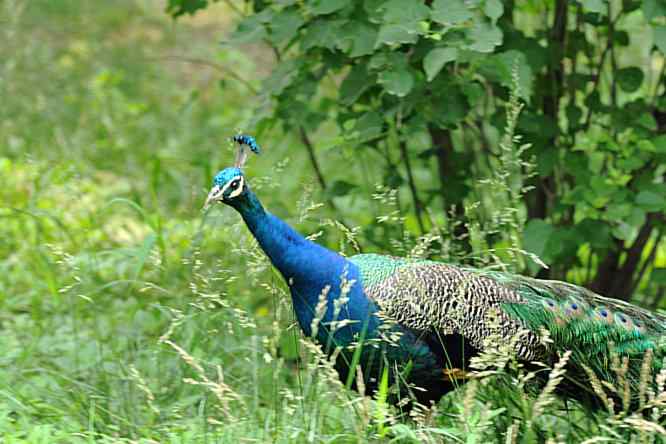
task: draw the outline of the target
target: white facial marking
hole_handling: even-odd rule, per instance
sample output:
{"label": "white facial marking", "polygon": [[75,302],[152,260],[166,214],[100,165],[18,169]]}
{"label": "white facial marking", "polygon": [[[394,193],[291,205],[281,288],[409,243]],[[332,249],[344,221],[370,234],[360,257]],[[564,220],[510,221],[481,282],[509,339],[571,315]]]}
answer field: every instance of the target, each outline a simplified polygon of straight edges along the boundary
{"label": "white facial marking", "polygon": [[220,195],[220,187],[216,185],[211,189],[211,190],[208,195],[203,208],[206,209],[214,202],[217,200]]}
{"label": "white facial marking", "polygon": [[238,196],[243,192],[244,184],[244,179],[241,175],[240,180],[240,181],[237,189],[232,192],[229,197],[232,198],[234,198]]}
{"label": "white facial marking", "polygon": [[[244,180],[243,176],[239,176],[239,183],[238,188],[231,192],[229,196],[230,199],[236,197],[242,193],[244,185]],[[233,179],[225,184],[223,188],[221,190],[220,195],[223,196],[228,187],[230,187],[232,183],[234,183],[237,179]]]}

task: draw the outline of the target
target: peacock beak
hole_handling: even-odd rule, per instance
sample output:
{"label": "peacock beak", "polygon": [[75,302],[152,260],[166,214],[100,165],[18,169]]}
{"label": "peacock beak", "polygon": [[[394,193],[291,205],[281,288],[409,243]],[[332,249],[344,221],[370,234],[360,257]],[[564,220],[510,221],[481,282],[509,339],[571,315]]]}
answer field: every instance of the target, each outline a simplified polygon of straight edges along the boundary
{"label": "peacock beak", "polygon": [[219,199],[222,193],[222,187],[221,187],[217,185],[213,186],[208,195],[204,205],[203,210],[207,209],[214,203]]}

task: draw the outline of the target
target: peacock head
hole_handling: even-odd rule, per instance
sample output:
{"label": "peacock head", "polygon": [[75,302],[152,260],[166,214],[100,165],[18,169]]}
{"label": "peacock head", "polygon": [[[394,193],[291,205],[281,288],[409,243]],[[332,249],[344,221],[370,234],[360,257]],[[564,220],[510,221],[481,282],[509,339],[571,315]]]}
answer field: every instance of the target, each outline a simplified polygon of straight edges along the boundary
{"label": "peacock head", "polygon": [[205,203],[204,208],[205,209],[215,202],[222,202],[226,204],[231,205],[242,197],[247,192],[247,188],[244,177],[239,167],[228,167],[217,174],[214,179],[213,184]]}
{"label": "peacock head", "polygon": [[241,170],[247,159],[247,152],[244,146],[248,146],[252,152],[259,154],[261,150],[253,137],[245,135],[233,136],[233,141],[239,144],[239,148],[234,166],[226,168],[218,173],[214,178],[213,185],[207,197],[204,207],[205,210],[212,204],[218,202],[222,202],[228,205],[236,206],[249,194],[249,189]]}

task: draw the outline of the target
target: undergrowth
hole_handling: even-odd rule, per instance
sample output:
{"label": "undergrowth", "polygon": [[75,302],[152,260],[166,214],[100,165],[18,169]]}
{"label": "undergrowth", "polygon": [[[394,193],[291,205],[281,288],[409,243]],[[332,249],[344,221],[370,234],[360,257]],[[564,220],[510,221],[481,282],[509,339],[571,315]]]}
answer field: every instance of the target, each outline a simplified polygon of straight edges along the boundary
{"label": "undergrowth", "polygon": [[[614,404],[593,412],[554,396],[567,355],[552,367],[544,387],[536,390],[529,382],[535,377],[504,350],[492,348],[477,361],[477,376],[436,405],[415,409],[407,419],[386,404],[386,385],[375,397],[367,396],[361,383],[355,392],[339,380],[328,357],[296,328],[286,287],[235,214],[221,209],[200,213],[210,177],[232,159],[231,146],[219,141],[250,116],[242,105],[249,91],[214,84],[215,77],[185,62],[166,62],[162,56],[183,53],[210,56],[210,47],[191,47],[197,36],[218,30],[205,21],[170,24],[151,1],[121,1],[123,7],[69,1],[11,1],[3,3],[0,85],[3,98],[0,129],[0,276],[0,434],[4,443],[110,442],[342,442],[661,442],[666,433],[659,421],[663,415],[665,372],[656,376],[657,391],[645,388],[645,414],[631,414]],[[267,155],[253,161],[247,172],[265,205],[307,234],[350,255],[358,251],[364,240],[358,225],[369,223],[386,225],[393,238],[391,248],[413,257],[435,257],[454,261],[467,254],[456,246],[455,224],[464,224],[482,266],[520,268],[523,260],[539,260],[522,254],[517,238],[525,217],[510,204],[520,198],[531,165],[520,158],[523,148],[513,132],[516,122],[509,119],[495,174],[478,188],[491,183],[494,195],[480,194],[467,221],[448,219],[421,237],[410,234],[400,209],[398,191],[381,187],[366,194],[381,210],[375,218],[360,219],[350,226],[336,222],[318,202],[300,156],[290,155],[291,135],[272,134]],[[505,249],[490,249],[480,241],[489,230],[507,235]],[[220,63],[239,64],[252,73],[255,67],[247,54],[230,51]],[[591,379],[598,391],[623,391]],[[514,99],[508,116],[517,116],[520,104]]]}

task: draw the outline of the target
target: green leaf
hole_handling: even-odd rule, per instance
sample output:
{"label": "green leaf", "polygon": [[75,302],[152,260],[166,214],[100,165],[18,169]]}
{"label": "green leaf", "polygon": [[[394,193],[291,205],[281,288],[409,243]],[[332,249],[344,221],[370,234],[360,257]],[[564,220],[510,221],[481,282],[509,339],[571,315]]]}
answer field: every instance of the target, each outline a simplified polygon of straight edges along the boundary
{"label": "green leaf", "polygon": [[510,89],[514,87],[513,70],[517,68],[518,80],[518,96],[529,102],[532,94],[534,76],[531,68],[524,53],[516,50],[510,50],[508,51],[491,55],[484,58],[479,66],[479,70],[488,80],[499,82],[501,85]]}
{"label": "green leaf", "polygon": [[430,9],[420,2],[405,2],[402,0],[391,0],[381,7],[384,11],[383,20],[384,22],[379,31],[376,46],[383,44],[388,44],[415,43],[418,39],[418,35],[425,31],[420,24],[429,17]]}
{"label": "green leaf", "polygon": [[378,81],[386,90],[388,92],[399,97],[404,97],[410,92],[414,84],[414,78],[413,76],[406,66],[404,67],[395,67],[389,70],[380,72]]}
{"label": "green leaf", "polygon": [[576,224],[575,229],[577,235],[586,242],[590,244],[594,248],[606,248],[610,242],[611,230],[607,221],[587,218]]}
{"label": "green leaf", "polygon": [[392,23],[416,23],[425,20],[429,17],[430,10],[427,6],[420,2],[416,2],[400,0],[390,0],[382,6],[384,13],[383,18],[385,22]]}
{"label": "green leaf", "polygon": [[297,10],[291,9],[284,9],[275,15],[269,24],[270,30],[270,42],[277,44],[292,39],[298,32],[299,28],[303,25],[303,19],[300,13]]}
{"label": "green leaf", "polygon": [[504,8],[502,2],[499,0],[486,0],[484,7],[484,14],[489,18],[490,18],[494,25],[497,21],[501,17],[504,12]]}
{"label": "green leaf", "polygon": [[589,12],[583,14],[583,20],[584,22],[594,26],[602,26],[606,24],[605,18],[601,15],[602,14]]}
{"label": "green leaf", "polygon": [[586,12],[590,12],[599,14],[605,16],[608,10],[607,1],[603,0],[583,0],[579,2],[583,5],[583,10]]}
{"label": "green leaf", "polygon": [[314,0],[307,2],[313,15],[324,15],[332,13],[344,8],[350,4],[352,0]]}
{"label": "green leaf", "polygon": [[576,128],[581,119],[583,115],[581,108],[570,102],[567,106],[565,111],[569,125],[569,128]]}
{"label": "green leaf", "polygon": [[523,234],[523,245],[526,250],[540,257],[544,255],[548,241],[554,231],[553,225],[541,219],[531,219],[526,225]]}
{"label": "green leaf", "polygon": [[633,92],[639,89],[643,81],[644,76],[642,70],[637,67],[629,67],[620,69],[616,74],[616,77],[619,85],[624,91],[629,92]]}
{"label": "green leaf", "polygon": [[479,103],[484,98],[486,94],[486,90],[481,86],[479,82],[476,81],[472,82],[466,82],[460,87],[467,100],[472,107]]}
{"label": "green leaf", "polygon": [[616,43],[621,46],[628,46],[630,42],[629,33],[623,30],[615,30],[613,35],[614,37],[615,42],[613,43]]}
{"label": "green leaf", "polygon": [[340,34],[340,30],[346,22],[345,20],[332,20],[319,18],[307,27],[307,31],[301,42],[304,50],[308,50],[314,47],[322,47],[332,49],[336,47],[342,37]]}
{"label": "green leaf", "polygon": [[658,127],[656,120],[651,112],[643,112],[635,119],[635,123],[638,125],[651,131],[656,131]]}
{"label": "green leaf", "polygon": [[461,86],[442,76],[437,81],[437,87],[429,98],[430,105],[423,109],[424,116],[432,123],[441,128],[451,127],[459,123],[465,116],[469,110],[469,104],[466,96],[463,92]]}
{"label": "green leaf", "polygon": [[297,62],[293,60],[288,60],[282,62],[276,67],[268,78],[264,82],[264,89],[271,94],[278,95],[294,81],[298,75],[299,69],[302,63]]}
{"label": "green leaf", "polygon": [[471,50],[484,53],[489,53],[494,51],[495,47],[500,45],[502,43],[503,33],[497,26],[489,23],[476,23],[469,31],[468,36],[472,42],[469,46]]}
{"label": "green leaf", "polygon": [[656,284],[661,285],[666,285],[666,268],[658,268],[656,267],[651,271],[650,276],[650,281]]}
{"label": "green leaf", "polygon": [[374,80],[374,76],[369,75],[366,68],[366,64],[362,63],[353,66],[346,78],[342,82],[339,95],[342,103],[347,106],[353,104],[360,97],[362,93],[375,83]]}
{"label": "green leaf", "polygon": [[642,3],[642,0],[622,0],[622,7],[623,13],[628,14],[626,13],[632,12],[640,8]]}
{"label": "green leaf", "polygon": [[635,207],[632,210],[631,215],[625,220],[629,225],[637,229],[644,224],[646,219],[646,215],[645,211],[639,208]]}
{"label": "green leaf", "polygon": [[341,180],[336,180],[330,187],[327,191],[330,196],[335,197],[347,195],[352,190],[358,186],[351,183]]}
{"label": "green leaf", "polygon": [[434,48],[426,55],[423,61],[423,66],[426,73],[428,82],[432,81],[442,69],[446,63],[457,60],[458,51],[456,48],[448,47],[443,48]]}
{"label": "green leaf", "polygon": [[666,134],[655,137],[652,141],[653,146],[654,145],[655,150],[657,153],[666,154]]}
{"label": "green leaf", "polygon": [[666,197],[664,194],[660,194],[650,190],[645,190],[638,193],[636,197],[636,204],[642,208],[648,211],[658,211],[663,210],[666,206]]}
{"label": "green leaf", "polygon": [[380,29],[377,37],[376,48],[382,44],[392,45],[405,43],[410,44],[416,43],[418,39],[418,32],[417,27],[411,27],[400,24],[383,24]]}
{"label": "green leaf", "polygon": [[642,158],[638,156],[632,156],[630,157],[617,159],[616,163],[617,167],[621,169],[624,172],[630,172],[637,169],[641,167],[646,163],[646,159]]}
{"label": "green leaf", "polygon": [[653,39],[655,44],[662,54],[666,56],[666,25],[653,25]]}
{"label": "green leaf", "polygon": [[374,53],[368,62],[368,68],[371,70],[378,70],[382,69],[390,64],[390,58],[396,54],[392,53],[382,52]]}
{"label": "green leaf", "polygon": [[593,90],[584,100],[584,103],[587,107],[596,112],[604,111],[604,107],[601,101],[599,92],[597,90]]}
{"label": "green leaf", "polygon": [[384,123],[382,116],[378,113],[373,111],[365,113],[356,121],[350,137],[362,141],[372,140],[382,134]]}
{"label": "green leaf", "polygon": [[259,41],[266,37],[267,33],[263,23],[264,22],[263,17],[258,14],[254,14],[247,17],[240,21],[236,29],[233,33],[230,39],[230,43],[250,43]]}
{"label": "green leaf", "polygon": [[613,227],[612,232],[613,236],[617,238],[622,240],[626,240],[630,238],[634,230],[633,230],[632,226],[621,220]]}
{"label": "green leaf", "polygon": [[636,230],[644,224],[646,219],[646,214],[644,210],[634,206],[631,210],[631,213],[628,217],[618,220],[612,230],[612,234],[619,239],[626,240],[631,238],[635,234]]}
{"label": "green leaf", "polygon": [[169,0],[166,8],[166,12],[176,18],[182,15],[187,14],[193,15],[197,10],[205,8],[209,5],[207,0]]}
{"label": "green leaf", "polygon": [[611,221],[624,219],[630,215],[632,211],[632,207],[631,203],[611,203],[608,207],[604,216],[607,219]]}
{"label": "green leaf", "polygon": [[369,24],[357,21],[351,21],[343,29],[343,44],[341,49],[345,52],[352,58],[364,56],[373,53],[378,34],[377,28]]}
{"label": "green leaf", "polygon": [[656,152],[656,148],[654,144],[654,141],[643,139],[637,141],[636,146],[638,150],[639,151],[643,152],[652,153]]}
{"label": "green leaf", "polygon": [[666,16],[666,1],[662,0],[643,0],[643,12],[645,17],[648,22],[650,22],[655,19],[659,19]]}
{"label": "green leaf", "polygon": [[367,13],[368,19],[371,23],[378,24],[382,23],[384,21],[383,16],[383,11],[382,7],[384,6],[386,0],[365,0],[363,3],[363,10]]}
{"label": "green leaf", "polygon": [[461,23],[473,18],[472,12],[468,9],[463,0],[435,0],[432,4],[432,11],[431,16],[434,21],[447,25],[453,25]]}

